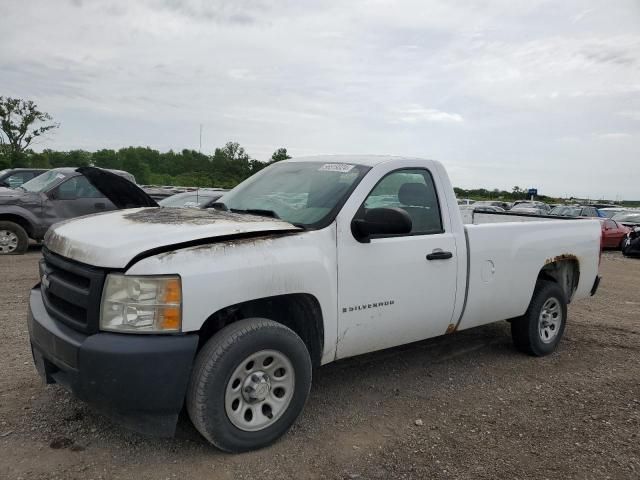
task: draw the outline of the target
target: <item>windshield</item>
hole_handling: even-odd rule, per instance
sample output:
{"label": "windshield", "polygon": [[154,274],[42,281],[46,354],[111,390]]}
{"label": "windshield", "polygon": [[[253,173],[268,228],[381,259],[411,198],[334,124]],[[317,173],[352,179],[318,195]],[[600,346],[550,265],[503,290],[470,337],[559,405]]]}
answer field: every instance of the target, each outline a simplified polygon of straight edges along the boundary
{"label": "windshield", "polygon": [[20,189],[21,188],[27,191],[36,193],[45,191],[50,187],[58,183],[67,176],[59,170],[50,170],[28,181],[21,185]]}
{"label": "windshield", "polygon": [[248,211],[252,213],[269,212],[274,216],[296,225],[307,227],[318,225],[329,219],[334,210],[340,207],[370,167],[352,164],[313,162],[285,162],[273,164],[247,180],[225,195],[224,204],[232,211]]}

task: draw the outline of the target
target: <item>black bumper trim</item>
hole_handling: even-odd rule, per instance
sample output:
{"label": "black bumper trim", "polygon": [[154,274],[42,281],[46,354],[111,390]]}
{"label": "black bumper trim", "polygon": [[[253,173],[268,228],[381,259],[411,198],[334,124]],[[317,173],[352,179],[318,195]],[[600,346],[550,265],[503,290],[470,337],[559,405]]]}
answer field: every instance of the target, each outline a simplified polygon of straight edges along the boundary
{"label": "black bumper trim", "polygon": [[596,293],[599,287],[601,280],[602,277],[599,275],[597,275],[591,290],[590,293],[591,296],[594,296]]}
{"label": "black bumper trim", "polygon": [[162,436],[174,435],[178,415],[182,407],[199,339],[196,334],[178,335],[142,335],[107,333],[88,335],[78,332],[51,318],[45,309],[40,289],[36,287],[30,293],[28,323],[34,359],[38,370],[48,383],[57,383],[72,391],[76,397],[93,405],[109,417],[131,429],[143,433]]}

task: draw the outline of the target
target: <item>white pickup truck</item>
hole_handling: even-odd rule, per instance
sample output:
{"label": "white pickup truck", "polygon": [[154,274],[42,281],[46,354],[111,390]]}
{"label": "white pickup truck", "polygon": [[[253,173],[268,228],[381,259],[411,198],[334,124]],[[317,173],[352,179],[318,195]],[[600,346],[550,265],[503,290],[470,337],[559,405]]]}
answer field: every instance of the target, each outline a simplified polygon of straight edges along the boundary
{"label": "white pickup truck", "polygon": [[[28,322],[35,365],[47,382],[65,384],[73,393],[128,426],[142,432],[172,436],[180,410],[185,406],[193,423],[205,438],[222,450],[237,452],[266,446],[284,434],[300,414],[310,391],[313,367],[344,358],[503,320],[510,321],[515,348],[532,355],[542,356],[554,351],[565,329],[568,303],[594,294],[598,286],[601,229],[598,221],[576,220],[497,223],[464,226],[449,179],[441,163],[422,159],[372,156],[326,157],[284,160],[266,168],[225,195],[215,209],[137,208],[88,216],[55,225],[46,236],[40,265],[41,281],[31,292]],[[119,206],[150,205],[136,186],[115,189],[107,174],[88,174],[94,185]]]}

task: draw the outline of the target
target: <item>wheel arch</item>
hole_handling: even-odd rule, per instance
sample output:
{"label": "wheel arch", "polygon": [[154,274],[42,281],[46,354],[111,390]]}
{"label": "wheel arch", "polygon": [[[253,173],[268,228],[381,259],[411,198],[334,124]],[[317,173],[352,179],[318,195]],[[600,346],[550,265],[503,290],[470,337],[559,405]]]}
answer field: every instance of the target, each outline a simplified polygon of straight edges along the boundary
{"label": "wheel arch", "polygon": [[539,272],[537,281],[544,280],[555,282],[561,287],[565,295],[567,303],[570,303],[573,296],[578,287],[580,275],[580,267],[578,258],[573,255],[564,255],[548,260]]}
{"label": "wheel arch", "polygon": [[11,213],[0,213],[0,221],[4,221],[11,222],[15,223],[22,227],[30,238],[34,238],[34,228],[32,224],[28,219],[23,216],[17,214]]}
{"label": "wheel arch", "polygon": [[313,366],[320,366],[324,344],[324,325],[322,312],[320,304],[315,296],[305,293],[298,293],[266,297],[246,301],[223,308],[210,315],[199,330],[199,349],[216,333],[227,325],[246,318],[265,318],[283,324],[295,332],[303,341],[307,347]]}

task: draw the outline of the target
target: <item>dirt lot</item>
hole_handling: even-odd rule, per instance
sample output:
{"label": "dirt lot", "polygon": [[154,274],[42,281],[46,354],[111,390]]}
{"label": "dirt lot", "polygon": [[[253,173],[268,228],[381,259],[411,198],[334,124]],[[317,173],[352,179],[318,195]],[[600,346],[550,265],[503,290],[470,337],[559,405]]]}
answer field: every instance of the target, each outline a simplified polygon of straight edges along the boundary
{"label": "dirt lot", "polygon": [[222,454],[205,443],[184,417],[176,439],[152,439],[128,432],[100,416],[56,386],[43,387],[31,362],[25,318],[28,289],[37,281],[37,248],[24,257],[0,257],[0,324],[3,328],[0,351],[4,366],[0,378],[0,478],[46,479],[89,478],[127,479],[194,478],[220,479],[233,478],[381,478],[507,478],[574,479],[640,478],[640,260],[623,259],[618,253],[606,253],[601,270],[605,278],[597,296],[570,306],[570,320],[560,351],[542,360],[523,356],[512,349],[507,322],[332,364],[316,371],[310,400],[300,420],[285,438],[267,450],[241,455]]}

